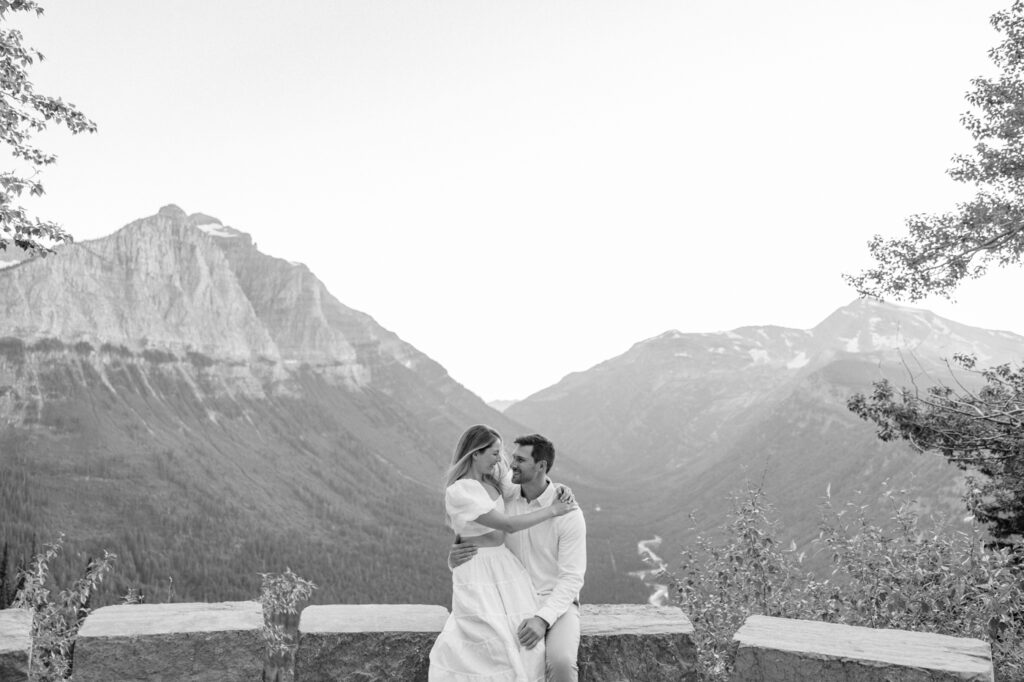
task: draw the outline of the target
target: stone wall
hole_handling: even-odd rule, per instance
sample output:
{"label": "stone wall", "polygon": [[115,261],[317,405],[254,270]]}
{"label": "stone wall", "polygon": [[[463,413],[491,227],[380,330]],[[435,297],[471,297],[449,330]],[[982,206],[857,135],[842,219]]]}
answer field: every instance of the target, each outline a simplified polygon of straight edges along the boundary
{"label": "stone wall", "polygon": [[[297,681],[314,680],[328,682],[347,680],[374,681],[378,680],[427,681],[429,649],[447,620],[448,611],[439,606],[382,605],[333,605],[306,607],[299,622],[299,641],[295,668]],[[588,682],[669,682],[696,681],[696,651],[693,626],[678,608],[641,605],[583,605],[581,613],[580,678]]]}
{"label": "stone wall", "polygon": [[17,609],[0,610],[0,682],[8,682],[23,681],[27,678],[29,659],[31,624],[31,615],[27,610]]}
{"label": "stone wall", "polygon": [[[264,670],[262,647],[263,612],[257,602],[130,605],[103,607],[90,614],[81,628],[75,649],[74,678],[76,682],[260,681]],[[893,630],[877,630],[801,620],[750,616],[735,636],[737,653],[734,682],[769,682],[777,680],[845,680],[849,682],[943,682],[947,680],[990,682],[994,679],[989,645],[979,640]],[[328,605],[307,607],[299,617],[295,672],[296,682],[345,680],[418,682],[426,680],[429,650],[449,615],[443,607],[416,605]],[[679,608],[642,605],[584,605],[581,611],[580,682],[694,682],[699,679],[693,626]],[[0,610],[0,682],[23,682],[28,677],[30,617],[25,610]]]}
{"label": "stone wall", "polygon": [[121,605],[99,608],[89,615],[79,631],[74,654],[74,682],[85,682],[194,680],[204,682],[249,682],[260,679],[263,670],[262,649],[263,611],[258,602],[224,602]]}
{"label": "stone wall", "polygon": [[738,645],[733,682],[757,682],[773,680],[839,680],[850,682],[993,682],[994,675],[990,646],[981,640],[891,629],[875,629],[812,621],[755,615],[748,617],[733,639]]}

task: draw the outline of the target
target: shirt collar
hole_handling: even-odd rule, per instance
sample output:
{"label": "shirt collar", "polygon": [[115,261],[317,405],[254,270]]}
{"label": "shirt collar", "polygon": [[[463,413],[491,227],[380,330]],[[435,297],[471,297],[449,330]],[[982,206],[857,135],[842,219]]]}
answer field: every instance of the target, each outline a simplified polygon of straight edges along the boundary
{"label": "shirt collar", "polygon": [[546,506],[550,505],[554,501],[556,485],[548,478],[546,478],[547,485],[540,495],[531,502],[528,502],[520,486],[520,495],[522,499],[530,504],[537,503]]}

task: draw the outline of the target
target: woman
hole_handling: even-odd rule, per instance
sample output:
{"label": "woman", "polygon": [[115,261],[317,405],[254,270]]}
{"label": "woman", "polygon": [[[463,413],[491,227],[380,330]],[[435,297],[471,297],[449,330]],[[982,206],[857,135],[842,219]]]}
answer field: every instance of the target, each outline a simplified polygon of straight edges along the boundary
{"label": "woman", "polygon": [[503,544],[505,534],[520,531],[576,509],[576,503],[557,501],[548,507],[526,514],[511,516],[505,515],[502,485],[494,473],[501,460],[501,436],[489,426],[475,425],[460,437],[446,481],[445,501],[447,525],[459,536],[473,538],[478,550],[474,558],[453,569],[453,600],[451,614],[430,653],[429,682],[543,682],[545,670],[543,641],[530,650],[519,645],[517,631],[521,622],[534,615],[537,608],[535,593],[525,568]]}

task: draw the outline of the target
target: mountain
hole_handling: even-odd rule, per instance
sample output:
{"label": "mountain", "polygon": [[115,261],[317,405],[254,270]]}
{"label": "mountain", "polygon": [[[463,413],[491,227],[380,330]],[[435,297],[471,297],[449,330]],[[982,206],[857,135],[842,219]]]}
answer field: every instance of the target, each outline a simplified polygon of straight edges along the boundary
{"label": "mountain", "polygon": [[[449,603],[451,578],[443,560],[451,537],[442,524],[441,481],[454,442],[468,424],[488,423],[509,436],[533,431],[496,411],[449,376],[440,365],[361,312],[346,307],[304,266],[260,253],[248,235],[209,216],[169,206],[104,238],[62,247],[54,256],[17,263],[0,271],[0,536],[16,558],[65,532],[69,558],[56,568],[62,585],[79,572],[87,557],[109,548],[120,557],[99,601],[110,602],[133,586],[159,599],[210,600],[249,598],[258,591],[259,572],[291,569],[319,584],[316,601]],[[635,599],[639,587],[617,569],[603,550],[592,562],[587,588],[625,600]],[[604,484],[566,454],[561,474],[583,500],[599,497]]]}
{"label": "mountain", "polygon": [[[878,501],[888,489],[905,487],[917,493],[925,510],[959,511],[960,472],[939,457],[915,454],[905,444],[878,442],[873,425],[860,420],[846,409],[847,398],[885,376],[898,385],[948,383],[954,380],[944,360],[957,352],[975,353],[983,364],[1019,361],[1024,353],[1024,337],[1008,332],[978,329],[947,320],[929,312],[864,299],[841,308],[810,330],[765,326],[702,334],[673,331],[639,342],[623,354],[583,372],[577,372],[509,407],[505,415],[539,429],[585,460],[593,473],[618,479],[620,495],[605,511],[631,515],[648,534],[664,536],[669,554],[697,532],[715,531],[730,507],[729,495],[742,491],[747,483],[761,484],[795,541],[802,546],[817,534],[818,505],[828,488],[836,501]],[[973,380],[958,372],[959,381]]]}
{"label": "mountain", "polygon": [[0,249],[0,270],[13,266],[27,259],[29,253],[19,248],[11,245],[4,249]]}
{"label": "mountain", "polygon": [[924,509],[959,510],[960,473],[939,458],[913,454],[900,443],[884,444],[844,406],[849,395],[886,376],[900,384],[951,381],[942,357],[973,351],[983,364],[1019,360],[1024,339],[1012,333],[974,329],[920,310],[861,300],[840,309],[809,331],[766,326],[709,334],[670,332],[639,342],[626,352],[497,412],[449,376],[444,368],[364,313],[345,306],[304,266],[260,253],[248,235],[209,216],[169,206],[102,239],[68,245],[46,259],[23,260],[0,269],[0,536],[16,559],[64,531],[69,558],[57,566],[58,585],[78,575],[88,556],[110,548],[120,558],[97,603],[108,603],[136,586],[152,599],[207,600],[250,598],[258,588],[258,573],[290,567],[319,585],[316,602],[450,602],[450,577],[443,560],[450,538],[441,521],[441,481],[453,443],[466,425],[486,422],[508,436],[539,431],[555,440],[559,453],[554,477],[572,486],[588,517],[588,574],[583,599],[606,602],[641,600],[646,589],[627,574],[640,567],[636,543],[660,534],[664,558],[697,533],[719,529],[731,495],[750,481],[762,484],[796,542],[804,547],[816,533],[816,506],[827,488],[836,500],[878,500],[886,490],[905,486],[918,492]]}
{"label": "mountain", "polygon": [[517,402],[517,400],[494,400],[488,402],[488,405],[494,409],[500,412],[504,412],[509,407]]}

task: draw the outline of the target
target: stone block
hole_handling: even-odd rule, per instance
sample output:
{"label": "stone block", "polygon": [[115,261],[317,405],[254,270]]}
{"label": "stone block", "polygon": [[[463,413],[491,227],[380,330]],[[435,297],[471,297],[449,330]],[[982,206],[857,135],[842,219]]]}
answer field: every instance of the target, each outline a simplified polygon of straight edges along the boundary
{"label": "stone block", "polygon": [[993,682],[994,676],[990,645],[982,640],[899,630],[866,628],[812,621],[754,615],[749,617],[733,638],[738,646],[733,682],[762,682],[798,680],[835,680],[845,682]]}
{"label": "stone block", "polygon": [[421,605],[324,605],[306,607],[302,612],[299,623],[299,642],[296,654],[295,673],[296,682],[328,682],[357,680],[361,682],[426,682],[429,652],[447,619],[448,611],[441,606]]}
{"label": "stone block", "polygon": [[31,643],[31,634],[32,616],[30,611],[23,609],[11,609],[0,610],[0,682],[25,682],[28,678],[28,671]]}
{"label": "stone block", "polygon": [[262,642],[263,614],[259,602],[224,602],[216,603],[139,604],[103,607],[90,614],[80,629],[74,655],[74,682],[138,682],[145,681],[250,682],[260,679],[263,671]]}
{"label": "stone block", "polygon": [[674,682],[698,680],[696,647],[694,640],[694,627],[679,608],[636,604],[595,605],[585,604],[581,610],[581,641],[579,655],[580,682]]}

